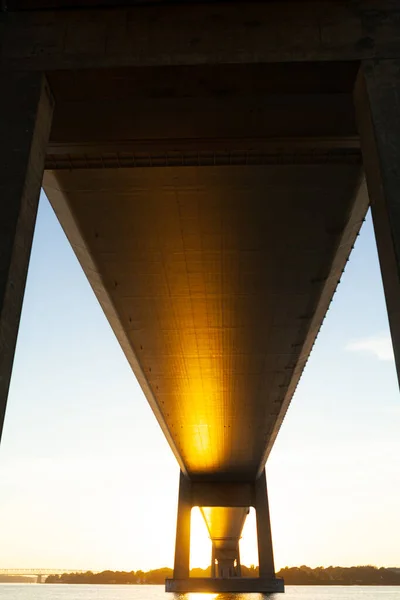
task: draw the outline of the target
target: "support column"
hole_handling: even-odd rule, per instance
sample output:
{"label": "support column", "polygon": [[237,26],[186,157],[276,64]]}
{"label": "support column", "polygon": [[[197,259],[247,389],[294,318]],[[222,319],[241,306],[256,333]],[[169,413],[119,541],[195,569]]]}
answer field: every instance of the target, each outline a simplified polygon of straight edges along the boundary
{"label": "support column", "polygon": [[258,544],[259,564],[259,578],[275,578],[275,573],[273,551],[268,499],[267,492],[265,470],[256,481],[255,486],[255,506]]}
{"label": "support column", "polygon": [[216,556],[214,543],[212,543],[212,548],[211,567],[211,577],[214,578],[216,577],[216,566],[215,562]]}
{"label": "support column", "polygon": [[239,578],[240,577],[242,576],[241,572],[241,568],[240,553],[239,543],[238,541],[237,548],[237,561],[236,574]]}
{"label": "support column", "polygon": [[392,340],[398,378],[400,382],[400,59],[395,60],[367,61],[362,64],[357,77],[354,95],[359,133],[374,226]]}
{"label": "support column", "polygon": [[177,522],[176,539],[175,554],[174,571],[173,575],[174,579],[185,579],[189,578],[190,572],[190,537],[191,515],[192,504],[191,491],[191,482],[182,472],[180,473],[178,507]]}
{"label": "support column", "polygon": [[53,100],[44,76],[39,73],[8,73],[0,71],[0,267],[0,441],[2,432],[24,292],[34,229],[45,161],[45,154],[51,126]]}

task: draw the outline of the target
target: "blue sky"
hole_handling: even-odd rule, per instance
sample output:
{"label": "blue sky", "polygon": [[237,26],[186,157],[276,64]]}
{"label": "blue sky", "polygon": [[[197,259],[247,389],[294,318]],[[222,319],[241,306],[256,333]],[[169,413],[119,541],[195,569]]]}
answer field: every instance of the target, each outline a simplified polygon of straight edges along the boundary
{"label": "blue sky", "polygon": [[[145,569],[173,564],[178,479],[178,466],[61,229],[44,195],[40,205],[0,456],[0,567],[34,567],[93,569]],[[400,402],[372,224],[368,215],[267,465],[276,567],[288,565],[399,564],[398,541],[400,530]],[[209,561],[209,544],[199,514],[193,514],[192,565],[205,566]],[[242,542],[242,559],[245,564],[257,563],[254,515],[250,514]]]}

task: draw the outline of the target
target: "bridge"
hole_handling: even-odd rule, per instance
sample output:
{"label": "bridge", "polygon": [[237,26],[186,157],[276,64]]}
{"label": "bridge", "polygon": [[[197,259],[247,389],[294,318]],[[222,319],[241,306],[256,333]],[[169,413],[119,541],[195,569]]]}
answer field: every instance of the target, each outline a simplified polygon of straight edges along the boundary
{"label": "bridge", "polygon": [[[397,368],[400,360],[399,209],[400,171],[400,8],[391,0],[227,2],[173,2],[84,0],[78,4],[69,0],[8,0],[0,17],[0,182],[0,424],[4,416],[39,194],[42,185],[180,465],[179,495],[174,576],[166,585],[169,591],[283,591],[283,583],[275,577],[265,466],[267,460],[366,213],[371,204]],[[212,578],[189,578],[190,513],[193,506],[201,507],[212,542]],[[239,537],[250,506],[256,509],[260,578],[243,579],[240,572]]]}
{"label": "bridge", "polygon": [[67,569],[60,569],[38,568],[11,568],[1,569],[0,567],[0,575],[17,576],[36,577],[37,583],[43,583],[43,578],[52,575],[61,575],[65,573],[82,573],[86,572],[81,570]]}

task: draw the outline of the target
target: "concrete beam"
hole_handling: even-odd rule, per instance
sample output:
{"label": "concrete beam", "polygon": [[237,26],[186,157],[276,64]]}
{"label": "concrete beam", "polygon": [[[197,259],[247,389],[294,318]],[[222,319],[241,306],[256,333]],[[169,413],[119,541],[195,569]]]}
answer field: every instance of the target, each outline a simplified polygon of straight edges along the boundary
{"label": "concrete beam", "polygon": [[[132,347],[126,330],[121,320],[121,316],[104,282],[104,278],[90,250],[88,240],[82,233],[82,229],[79,225],[75,214],[68,200],[68,191],[60,185],[56,172],[46,171],[44,175],[43,186],[55,212],[96,296],[131,367],[139,383],[176,458],[181,470],[186,474],[186,468],[179,451],[164,419],[159,405],[142,367]],[[85,179],[89,172],[85,171]]]}
{"label": "concrete beam", "polygon": [[8,74],[0,71],[0,270],[0,440],[1,437],[22,306],[29,260],[45,161],[46,149],[50,131],[53,106],[53,100],[45,78],[39,73],[28,73]]}
{"label": "concrete beam", "polygon": [[367,212],[369,204],[369,200],[365,178],[361,175],[351,208],[347,216],[347,220],[338,230],[336,252],[328,274],[321,283],[321,292],[317,303],[314,307],[312,317],[305,319],[304,327],[307,332],[304,336],[306,342],[300,347],[298,356],[285,397],[271,431],[267,447],[259,467],[258,476],[262,476],[266,462],[278,434],[299,381],[327,312],[348,260],[358,234]]}
{"label": "concrete beam", "polygon": [[[307,139],[309,144],[317,145],[324,140],[341,140],[358,141],[351,93],[317,94],[310,93],[258,94],[243,96],[226,93],[218,98],[218,91],[206,98],[176,98],[165,96],[161,98],[135,98],[134,81],[127,83],[127,98],[122,100],[109,96],[105,99],[94,95],[79,102],[64,102],[61,95],[54,116],[49,152],[54,154],[88,152],[132,151],[136,152],[179,149],[193,150],[205,145],[205,141],[210,140],[217,146],[228,143],[255,144],[262,138]],[[70,78],[72,85],[80,85],[81,77]],[[259,75],[268,77],[268,69]],[[192,77],[196,77],[196,69],[192,69]],[[239,77],[244,70],[237,69]],[[355,76],[350,85],[354,85]]]}
{"label": "concrete beam", "polygon": [[[367,209],[368,197],[358,193],[361,168],[350,166],[328,165],[323,166],[229,167],[126,169],[94,169],[46,172],[44,183],[45,190],[110,323],[183,470],[187,468],[194,480],[241,481],[247,482],[263,469],[267,454],[272,446]],[[218,391],[218,403],[206,410],[202,399],[198,398],[199,408],[215,417],[218,428],[212,429],[208,452],[222,457],[207,473],[198,452],[193,451],[192,423],[193,403],[176,396],[181,371],[174,371],[176,364],[186,365],[187,355],[181,343],[170,348],[155,319],[158,309],[163,311],[163,330],[173,330],[179,340],[186,327],[183,315],[196,327],[203,321],[194,319],[190,302],[180,305],[178,322],[169,305],[172,297],[160,286],[153,288],[140,277],[152,267],[152,254],[142,253],[140,257],[119,252],[122,247],[133,248],[146,242],[169,244],[182,238],[178,234],[184,224],[175,208],[177,196],[164,201],[165,185],[177,190],[194,190],[187,200],[189,207],[201,202],[209,219],[213,219],[213,207],[208,208],[201,199],[204,193],[213,194],[218,190],[219,203],[227,221],[233,223],[232,248],[240,248],[242,233],[237,224],[247,210],[236,189],[246,189],[246,205],[254,209],[249,234],[253,230],[262,253],[252,267],[259,269],[269,286],[258,288],[253,302],[239,305],[232,314],[232,323],[248,323],[247,334],[243,328],[243,349],[253,358],[259,352],[265,356],[261,388],[250,371],[245,370],[246,375],[232,393],[230,406],[235,407],[235,430],[224,427],[222,405],[222,396]],[[271,275],[276,266],[272,250],[282,243],[289,230],[293,245],[300,253],[291,264],[277,262],[283,276],[279,282]],[[272,231],[269,226],[275,201],[281,212],[283,206],[288,207]],[[268,320],[258,321],[272,315],[278,321],[265,338],[259,327],[270,328]],[[204,318],[204,331],[217,343],[216,328],[210,328]],[[202,315],[207,302],[193,299],[197,315]],[[262,204],[256,199],[267,189],[271,202]],[[236,439],[241,449],[234,457],[223,449],[236,446]],[[174,216],[169,229],[164,228],[163,214]],[[181,288],[190,299],[192,293],[188,283],[184,282]],[[313,253],[302,254],[310,236]],[[137,203],[126,202],[127,193],[137,195]],[[242,422],[256,425],[257,436],[252,435],[253,427],[242,428]],[[212,313],[215,324],[220,319],[218,304]],[[218,386],[222,385],[223,363],[218,368]],[[223,352],[237,354],[230,341]],[[250,408],[241,398],[254,395]],[[265,243],[260,236],[261,222],[267,235]],[[144,290],[135,298],[138,282]],[[294,209],[300,220],[290,217]],[[174,255],[168,253],[168,260],[175,262]],[[202,235],[198,221],[196,235]],[[147,298],[154,298],[155,305],[149,304]],[[81,201],[81,192],[85,192],[85,203]],[[232,273],[239,272],[232,262]],[[270,293],[280,299],[276,304]],[[94,231],[102,232],[97,240]],[[201,352],[209,352],[209,344]],[[146,217],[151,206],[151,218]]]}
{"label": "concrete beam", "polygon": [[355,102],[360,135],[363,159],[366,176],[384,289],[398,377],[400,382],[400,59],[362,63],[355,87]]}
{"label": "concrete beam", "polygon": [[373,0],[347,3],[328,0],[302,2],[276,0],[268,3],[246,2],[162,5],[114,9],[2,13],[0,19],[0,66],[7,68],[44,70],[98,68],[128,66],[219,64],[308,61],[352,61],[376,57],[391,58],[400,56],[400,9],[397,2]]}
{"label": "concrete beam", "polygon": [[192,482],[192,506],[207,507],[247,507],[255,505],[254,490],[254,486],[249,483],[201,482]]}
{"label": "concrete beam", "polygon": [[[360,160],[358,136],[355,121],[352,94],[357,68],[351,63],[341,69],[345,73],[338,75],[336,67],[313,65],[265,65],[233,65],[222,68],[213,66],[140,69],[148,75],[138,75],[139,69],[122,70],[58,72],[50,74],[49,80],[57,102],[46,163],[47,168],[55,169],[120,167],[208,164],[262,164],[266,162],[325,162],[335,160],[341,162]],[[313,89],[311,81],[321,81],[319,92]],[[308,91],[295,92],[298,85],[312,87]],[[177,79],[187,82],[187,88],[183,91]],[[293,82],[289,91],[279,93],[288,83]],[[70,88],[79,90],[72,95]],[[329,73],[332,83],[326,82]],[[261,85],[268,80],[268,86]]]}

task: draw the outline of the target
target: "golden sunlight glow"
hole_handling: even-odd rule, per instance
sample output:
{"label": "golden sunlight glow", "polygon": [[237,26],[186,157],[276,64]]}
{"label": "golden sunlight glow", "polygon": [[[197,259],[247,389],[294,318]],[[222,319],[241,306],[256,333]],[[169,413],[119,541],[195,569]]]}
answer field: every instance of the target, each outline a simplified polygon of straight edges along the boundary
{"label": "golden sunlight glow", "polygon": [[[180,431],[181,444],[183,449],[191,449],[185,458],[188,469],[197,473],[214,471],[223,462],[225,449],[224,445],[223,428],[220,421],[220,413],[214,408],[222,403],[222,394],[220,380],[222,368],[217,357],[207,357],[201,346],[200,350],[204,355],[200,357],[196,356],[199,351],[199,344],[189,339],[181,343],[188,367],[188,379],[181,382],[176,392],[178,397],[191,399],[187,408],[183,403],[178,403],[181,410],[183,405],[185,412],[185,418],[181,420],[184,424]],[[179,420],[179,414],[175,419]]]}
{"label": "golden sunlight glow", "polygon": [[204,422],[197,423],[193,427],[193,442],[196,452],[198,456],[204,456],[208,454],[210,450],[210,438],[209,427],[208,423]]}
{"label": "golden sunlight glow", "polygon": [[242,532],[242,536],[240,542],[240,553],[241,563],[247,566],[258,565],[258,552],[257,543],[256,520],[255,510],[252,506],[247,517]]}
{"label": "golden sunlight glow", "polygon": [[[199,507],[193,507],[191,514],[191,536],[190,559],[190,568],[194,568],[198,567],[204,569],[210,566],[211,560],[211,543],[205,522]],[[240,543],[241,563],[247,566],[254,565],[258,565],[258,557],[256,528],[255,511],[251,508],[245,522]],[[206,514],[209,508],[203,508]]]}
{"label": "golden sunlight glow", "polygon": [[[200,567],[204,569],[211,565],[211,541],[209,537],[206,525],[199,508],[194,506],[191,513],[191,533],[190,556],[190,568]],[[196,598],[200,597],[196,593]]]}
{"label": "golden sunlight glow", "polygon": [[187,593],[186,596],[188,600],[211,600],[217,597],[218,595],[219,594],[211,593]]}

